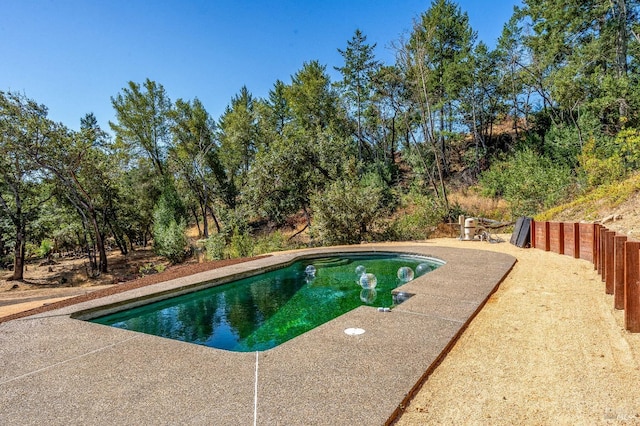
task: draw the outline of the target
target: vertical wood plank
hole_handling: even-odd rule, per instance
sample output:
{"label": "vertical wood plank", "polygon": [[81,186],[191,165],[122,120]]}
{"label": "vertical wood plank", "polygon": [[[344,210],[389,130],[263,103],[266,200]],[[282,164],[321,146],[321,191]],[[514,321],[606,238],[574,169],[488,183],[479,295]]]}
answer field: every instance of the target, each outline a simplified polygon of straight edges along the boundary
{"label": "vertical wood plank", "polygon": [[537,247],[536,236],[536,221],[534,220],[531,221],[530,232],[530,240],[531,248],[535,248]]}
{"label": "vertical wood plank", "polygon": [[603,269],[604,261],[604,249],[603,251],[604,246],[605,234],[606,228],[600,226],[599,232],[599,236],[597,242],[598,264],[597,269],[598,273],[602,278],[604,282],[604,267]]}
{"label": "vertical wood plank", "polygon": [[635,241],[631,242],[627,241],[625,244],[625,286],[624,290],[625,328],[631,332],[640,332],[640,242]]}
{"label": "vertical wood plank", "polygon": [[549,250],[550,252],[550,224],[547,220],[545,223],[544,221],[544,250],[548,252]]}
{"label": "vertical wood plank", "polygon": [[563,223],[557,222],[549,222],[549,243],[550,251],[560,254],[564,254],[564,228]]}
{"label": "vertical wood plank", "polygon": [[579,259],[581,256],[580,241],[581,235],[580,228],[580,224],[578,223],[573,223],[574,246],[574,253],[573,251],[574,258]]}
{"label": "vertical wood plank", "polygon": [[579,246],[578,253],[579,251],[579,258],[590,261],[594,264],[594,270],[598,262],[597,251],[594,249],[599,245],[595,243],[599,241],[599,234],[596,234],[597,228],[595,224],[583,223],[579,223],[578,226],[579,229],[577,238]]}
{"label": "vertical wood plank", "polygon": [[574,257],[575,255],[575,242],[577,235],[575,231],[575,223],[568,223],[564,222],[559,225],[563,228],[564,240],[564,249],[563,254]]}
{"label": "vertical wood plank", "polygon": [[599,244],[600,239],[600,235],[604,227],[598,224],[593,225],[593,231],[594,235],[591,248],[593,256],[592,260],[595,264],[596,258],[599,263],[601,260],[601,254],[600,250],[601,248]]}
{"label": "vertical wood plank", "polygon": [[625,242],[627,241],[627,237],[622,235],[614,235],[614,272],[613,274],[614,308],[619,310],[624,309],[624,285],[625,275],[624,271],[625,257]]}
{"label": "vertical wood plank", "polygon": [[614,294],[614,247],[613,247],[615,232],[613,231],[605,231],[604,260],[604,279],[606,286],[606,294]]}

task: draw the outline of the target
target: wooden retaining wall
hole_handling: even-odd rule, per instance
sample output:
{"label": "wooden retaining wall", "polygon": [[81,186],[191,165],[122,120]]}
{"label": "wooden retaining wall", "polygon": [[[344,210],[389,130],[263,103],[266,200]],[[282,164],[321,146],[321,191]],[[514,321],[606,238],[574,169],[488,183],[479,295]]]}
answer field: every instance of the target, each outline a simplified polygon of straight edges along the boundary
{"label": "wooden retaining wall", "polygon": [[631,332],[640,332],[640,242],[629,239],[625,236],[612,231],[601,225],[584,223],[548,222],[531,221],[531,246],[539,249],[590,261],[603,280],[605,293],[613,295],[615,309],[625,310],[625,328]]}

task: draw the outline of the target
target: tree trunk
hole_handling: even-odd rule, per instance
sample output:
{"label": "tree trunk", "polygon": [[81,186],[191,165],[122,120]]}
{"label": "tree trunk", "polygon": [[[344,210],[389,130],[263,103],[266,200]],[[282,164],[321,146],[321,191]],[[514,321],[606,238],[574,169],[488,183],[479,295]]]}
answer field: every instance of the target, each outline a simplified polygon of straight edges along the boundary
{"label": "tree trunk", "polygon": [[[626,0],[615,0],[615,10],[617,31],[616,32],[616,60],[617,76],[620,80],[627,76],[628,68],[628,52],[627,11]],[[619,101],[619,113],[621,117],[626,117],[628,114],[628,106],[626,98]]]}
{"label": "tree trunk", "polygon": [[207,208],[209,211],[215,224],[217,233],[219,233],[221,232],[221,228],[218,220],[211,206],[207,206]]}
{"label": "tree trunk", "polygon": [[[100,231],[98,222],[94,211],[90,210],[91,225],[93,229],[95,236],[94,243],[95,241],[95,248],[98,253],[98,260],[97,269],[102,273],[108,272],[108,267],[106,251],[104,243],[104,238]],[[95,263],[95,252],[93,262]]]}
{"label": "tree trunk", "polygon": [[122,255],[128,254],[127,243],[122,233],[119,228],[114,227],[111,221],[105,218],[107,224],[111,230],[117,245]]}
{"label": "tree trunk", "polygon": [[97,223],[93,224],[96,228],[96,241],[97,249],[99,253],[99,268],[102,273],[108,273],[108,262],[105,245],[104,240],[104,236],[100,232],[98,228]]}
{"label": "tree trunk", "polygon": [[518,117],[518,94],[516,89],[515,78],[516,72],[515,67],[515,63],[512,62],[511,71],[511,86],[513,97],[512,101],[513,103],[513,124],[514,134],[512,138],[512,143],[515,144],[519,138]]}
{"label": "tree trunk", "polygon": [[25,247],[25,231],[24,226],[20,226],[20,228],[16,233],[16,239],[14,251],[14,268],[13,275],[11,279],[21,281],[24,279]]}
{"label": "tree trunk", "polygon": [[89,261],[90,270],[91,271],[87,270],[87,276],[90,278],[94,278],[97,276],[96,273],[99,269],[97,263],[95,255],[95,244],[90,236],[90,234],[87,229],[87,224],[83,221],[84,240],[86,255]]}
{"label": "tree trunk", "polygon": [[[4,257],[5,253],[5,243],[1,235],[0,236],[0,258]],[[2,267],[4,266],[0,264],[0,267]]]}
{"label": "tree trunk", "polygon": [[307,226],[305,226],[309,229],[310,241],[310,245],[313,246],[314,244],[312,231],[311,224],[311,217],[306,207],[307,206],[303,206],[303,210],[305,217],[307,221]]}
{"label": "tree trunk", "polygon": [[[200,226],[200,222],[199,220],[197,208],[194,206],[191,207],[191,212],[194,217],[198,231],[198,236],[201,237],[203,236],[203,232]],[[202,211],[202,207],[200,204],[200,208]],[[207,215],[203,214],[203,218]],[[206,239],[206,234],[205,237]]]}
{"label": "tree trunk", "polygon": [[395,125],[396,118],[396,114],[394,111],[394,116],[392,117],[391,130],[390,152],[390,158],[392,167],[395,166],[395,150],[396,128],[396,123]]}
{"label": "tree trunk", "polygon": [[201,204],[201,208],[203,219],[203,235],[204,239],[209,238],[209,227],[207,213],[207,205],[205,200],[205,204]]}
{"label": "tree trunk", "polygon": [[444,110],[444,106],[442,106],[439,111],[439,119],[440,133],[438,137],[440,154],[441,155],[442,167],[441,171],[443,176],[448,176],[448,167],[446,159],[446,146],[444,133],[446,129],[445,128],[445,120],[444,118],[445,114]]}

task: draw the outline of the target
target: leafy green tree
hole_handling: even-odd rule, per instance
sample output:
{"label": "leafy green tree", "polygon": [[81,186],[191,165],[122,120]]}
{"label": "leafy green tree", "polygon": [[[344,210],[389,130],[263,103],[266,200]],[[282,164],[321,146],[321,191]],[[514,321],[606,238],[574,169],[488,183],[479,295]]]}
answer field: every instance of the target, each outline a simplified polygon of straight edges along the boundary
{"label": "leafy green tree", "polygon": [[505,102],[509,107],[507,113],[513,121],[514,141],[518,139],[520,131],[520,119],[524,118],[524,127],[526,128],[531,108],[530,101],[531,89],[524,84],[523,68],[526,58],[526,54],[523,42],[522,28],[518,22],[516,14],[504,25],[496,47],[497,65],[496,69],[500,79],[499,92]]}
{"label": "leafy green tree", "polygon": [[50,196],[47,192],[42,190],[42,176],[37,165],[29,154],[29,147],[40,145],[55,136],[51,123],[47,118],[47,108],[20,94],[0,92],[0,207],[12,225],[14,238],[14,267],[12,279],[21,281],[24,276],[25,253],[29,224],[36,219],[40,207]]}
{"label": "leafy green tree", "polygon": [[397,163],[397,152],[404,145],[408,145],[408,137],[410,125],[410,113],[411,107],[406,101],[407,97],[407,82],[403,79],[401,70],[395,66],[381,66],[372,77],[373,94],[371,105],[368,110],[367,118],[368,126],[372,135],[372,139],[376,141],[377,150],[376,157],[378,163],[381,156],[386,173],[379,174],[384,180],[388,174],[387,184],[397,183],[399,176],[399,169]]}
{"label": "leafy green tree", "polygon": [[260,128],[267,128],[273,131],[272,139],[278,136],[282,136],[286,125],[293,119],[290,106],[286,96],[287,90],[287,85],[280,80],[276,80],[274,86],[269,92],[268,98],[263,106],[261,117],[265,121],[265,125],[260,126]]}
{"label": "leafy green tree", "polygon": [[420,167],[430,182],[435,195],[445,210],[449,210],[449,204],[445,181],[450,172],[449,161],[450,150],[447,145],[457,141],[460,137],[455,130],[461,121],[460,101],[462,91],[471,85],[472,77],[472,48],[476,35],[469,25],[467,14],[462,12],[457,5],[448,0],[434,0],[427,11],[423,13],[415,24],[409,40],[399,45],[396,65],[401,71],[407,86],[406,94],[410,109],[407,113],[407,150],[411,141],[414,145],[410,152],[414,158],[419,159]]}
{"label": "leafy green tree", "polygon": [[32,225],[31,239],[34,243],[41,242],[48,239],[52,241],[52,252],[57,253],[67,253],[75,251],[79,247],[83,247],[84,245],[82,224],[80,222],[77,211],[67,203],[62,203],[54,196],[42,204],[38,216]]}
{"label": "leafy green tree", "polygon": [[12,225],[10,218],[6,213],[4,209],[0,209],[0,268],[6,268],[10,263],[10,259],[9,252],[10,254],[11,236],[10,238]]}
{"label": "leafy green tree", "polygon": [[126,236],[129,241],[130,249],[134,249],[134,243],[146,247],[150,238],[152,237],[153,217],[154,208],[163,190],[159,184],[153,168],[147,158],[137,160],[136,167],[130,167],[127,160],[126,164],[119,163],[115,169],[121,172],[114,178],[118,199],[115,205],[117,209],[118,226]]}
{"label": "leafy green tree", "polygon": [[334,130],[342,130],[344,122],[344,111],[340,110],[338,94],[332,89],[330,77],[326,72],[326,68],[317,61],[304,62],[302,69],[293,75],[291,84],[287,87],[286,98],[296,126],[306,131],[313,132],[326,129],[333,126]]}
{"label": "leafy green tree", "polygon": [[252,168],[250,185],[252,189],[249,200],[255,210],[280,224],[285,222],[286,218],[301,209],[305,212],[309,224],[311,219],[308,211],[310,191],[318,178],[316,169],[309,164],[308,158],[310,153],[306,151],[308,144],[300,142],[302,138],[293,139],[293,138],[281,138],[273,141],[269,148],[258,152],[255,162]]}
{"label": "leafy green tree", "polygon": [[472,83],[462,90],[460,105],[464,123],[468,128],[474,144],[474,164],[472,168],[475,176],[483,169],[493,135],[493,126],[505,111],[500,84],[500,76],[498,72],[499,57],[496,51],[490,51],[484,43],[480,42],[474,49],[472,57]]}
{"label": "leafy green tree", "polygon": [[197,201],[203,220],[203,232],[206,239],[209,235],[209,230],[207,216],[211,215],[215,223],[217,231],[220,232],[220,226],[213,204],[216,199],[221,200],[228,204],[234,204],[231,199],[233,195],[219,156],[219,147],[215,138],[215,123],[198,99],[191,102],[178,99],[173,114],[173,123],[172,132],[174,139],[170,152],[170,158],[177,171]]}
{"label": "leafy green tree", "polygon": [[234,197],[233,202],[229,206],[233,208],[235,204],[235,196],[246,184],[249,170],[257,149],[257,136],[258,132],[254,98],[244,85],[238,95],[234,96],[219,121],[218,126],[218,136],[220,143],[220,160],[227,174],[227,178],[231,184],[230,189]]}
{"label": "leafy green tree", "polygon": [[272,140],[259,151],[251,170],[251,192],[247,195],[254,209],[281,224],[286,217],[299,211],[303,211],[307,218],[307,227],[311,225],[309,206],[311,193],[337,179],[344,174],[346,168],[355,164],[353,160],[355,146],[343,126],[345,114],[339,107],[337,94],[332,90],[330,78],[325,72],[325,68],[315,62],[304,64],[302,69],[292,77],[291,85],[283,87],[286,103],[273,102],[274,98],[267,105],[285,107],[280,109],[287,112],[281,131],[274,131]]}
{"label": "leafy green tree", "polygon": [[116,135],[116,143],[121,144],[135,154],[144,154],[150,159],[157,174],[163,178],[167,173],[166,166],[167,150],[171,141],[170,124],[170,113],[172,106],[163,86],[153,81],[146,79],[142,87],[131,80],[128,84],[128,88],[123,88],[121,93],[110,99],[115,110],[117,123],[109,122],[110,126]]}
{"label": "leafy green tree", "polygon": [[[93,247],[87,249],[93,275],[108,271],[108,264],[105,245],[105,232],[100,222],[101,205],[104,204],[104,189],[109,186],[107,170],[110,166],[106,152],[102,150],[106,140],[106,135],[99,127],[93,114],[88,114],[81,121],[81,132],[73,132],[63,126],[57,125],[53,136],[36,145],[29,146],[29,154],[41,169],[51,174],[59,188],[57,192],[58,197],[69,202],[76,210],[89,234]],[[96,261],[94,256],[95,251],[100,258]]]}

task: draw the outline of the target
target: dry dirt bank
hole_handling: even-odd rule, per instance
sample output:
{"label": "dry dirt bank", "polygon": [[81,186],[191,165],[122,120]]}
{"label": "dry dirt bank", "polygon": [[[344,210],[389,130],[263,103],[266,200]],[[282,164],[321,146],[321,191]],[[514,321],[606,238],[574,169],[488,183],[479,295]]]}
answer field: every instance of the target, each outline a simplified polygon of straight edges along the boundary
{"label": "dry dirt bank", "polygon": [[435,244],[498,251],[514,255],[518,260],[513,270],[470,325],[442,363],[427,380],[396,424],[405,425],[447,424],[508,425],[577,425],[640,424],[640,334],[631,334],[625,331],[622,311],[613,310],[613,297],[604,293],[604,286],[591,263],[535,249],[520,249],[508,243],[463,242],[452,239],[440,239]]}

